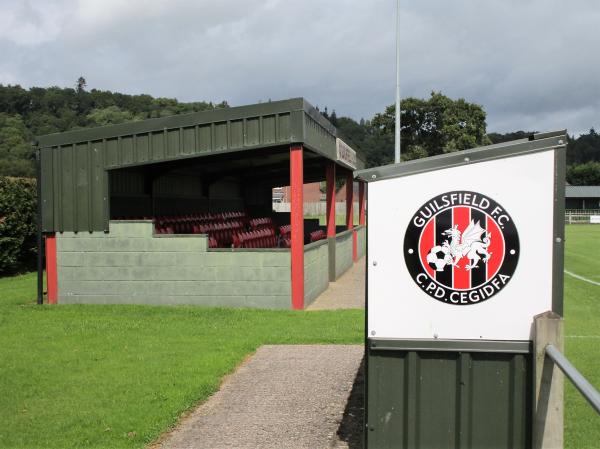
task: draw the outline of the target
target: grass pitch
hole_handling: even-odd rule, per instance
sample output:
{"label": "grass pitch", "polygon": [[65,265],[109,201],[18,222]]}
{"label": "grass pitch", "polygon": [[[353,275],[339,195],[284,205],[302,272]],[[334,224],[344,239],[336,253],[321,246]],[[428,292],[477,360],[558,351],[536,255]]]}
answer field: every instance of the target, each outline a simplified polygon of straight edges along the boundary
{"label": "grass pitch", "polygon": [[[565,274],[565,302],[564,306],[565,328],[565,354],[575,366],[596,388],[600,390],[600,286],[592,284]],[[568,380],[565,380],[565,447],[572,449],[600,449],[600,417]],[[565,269],[568,271],[596,282],[600,282],[600,225],[570,225],[566,230]]]}
{"label": "grass pitch", "polygon": [[[271,343],[362,343],[364,313],[358,310],[311,312],[268,311],[187,307],[69,305],[54,307],[35,305],[35,274],[0,279],[0,448],[139,448],[147,445],[176,422],[182,413],[204,400],[217,389],[221,378],[260,345]],[[596,387],[600,387],[600,287],[565,275],[566,355]],[[567,380],[566,385],[566,447],[572,449],[600,449],[600,418]],[[567,228],[566,269],[592,280],[600,281],[600,226],[572,226]]]}

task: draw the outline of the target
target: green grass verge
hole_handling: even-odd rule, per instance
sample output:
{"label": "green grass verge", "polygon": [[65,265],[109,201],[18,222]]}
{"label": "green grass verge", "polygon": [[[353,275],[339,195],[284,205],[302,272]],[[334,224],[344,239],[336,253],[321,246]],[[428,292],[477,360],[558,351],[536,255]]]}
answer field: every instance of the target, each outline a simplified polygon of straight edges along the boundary
{"label": "green grass verge", "polygon": [[[299,312],[139,306],[35,306],[35,275],[0,279],[0,448],[142,448],[175,423],[184,412],[205,399],[217,389],[221,378],[261,345],[272,343],[362,343],[364,314],[357,310],[310,312]],[[579,370],[596,386],[600,386],[600,287],[565,276],[566,354]],[[566,382],[566,448],[573,449],[600,447],[600,419],[575,389]],[[600,253],[600,226],[572,226],[567,229],[566,267],[571,271],[594,280],[600,272],[600,262],[594,256]]]}
{"label": "green grass verge", "polygon": [[36,276],[28,275],[0,280],[0,448],[120,448],[143,447],[175,423],[181,414],[217,390],[221,377],[233,370],[246,356],[264,344],[329,343],[362,343],[364,313],[359,310],[313,312],[269,311],[180,307],[124,306],[35,306],[33,302]]}
{"label": "green grass verge", "polygon": [[[565,274],[565,354],[576,367],[596,388],[600,390],[600,287]],[[567,379],[565,385],[565,447],[569,449],[600,448],[600,417]],[[600,225],[570,225],[566,229],[565,269],[592,280],[600,281]]]}

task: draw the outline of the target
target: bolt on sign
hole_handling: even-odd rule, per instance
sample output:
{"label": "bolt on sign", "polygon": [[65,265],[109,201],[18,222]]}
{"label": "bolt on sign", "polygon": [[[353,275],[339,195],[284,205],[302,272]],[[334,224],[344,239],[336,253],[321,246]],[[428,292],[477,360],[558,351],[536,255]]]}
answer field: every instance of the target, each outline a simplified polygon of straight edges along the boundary
{"label": "bolt on sign", "polygon": [[354,172],[356,177],[368,183],[366,372],[365,443],[369,449],[393,447],[451,449],[495,447],[530,448],[532,440],[532,334],[534,316],[550,310],[562,315],[564,221],[565,131],[533,135],[526,139]]}
{"label": "bolt on sign", "polygon": [[356,169],[356,161],[357,163],[356,153],[353,149],[342,140],[340,138],[336,138],[336,160],[342,163],[353,170]]}
{"label": "bolt on sign", "polygon": [[562,276],[562,254],[556,251],[562,247],[562,225],[558,226],[564,206],[564,182],[556,176],[565,169],[562,160],[566,140],[563,132],[534,135],[528,139],[357,172],[359,178],[369,181],[368,267],[368,331],[372,338],[436,338],[502,340],[530,340],[533,315],[558,308],[557,300],[563,294],[551,279]]}

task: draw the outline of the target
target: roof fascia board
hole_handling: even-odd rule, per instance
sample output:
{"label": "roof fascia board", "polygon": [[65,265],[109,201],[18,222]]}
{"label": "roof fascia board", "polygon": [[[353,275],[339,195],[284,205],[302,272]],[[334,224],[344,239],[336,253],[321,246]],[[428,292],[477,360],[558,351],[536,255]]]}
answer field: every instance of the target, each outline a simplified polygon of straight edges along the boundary
{"label": "roof fascia board", "polygon": [[[532,139],[523,139],[465,150],[396,164],[355,171],[354,176],[359,179],[368,182],[407,176],[437,170],[497,159],[516,156],[553,149],[566,148],[566,131],[555,132],[543,134],[541,138],[535,138],[539,135],[534,135]],[[550,138],[543,136],[551,134]]]}

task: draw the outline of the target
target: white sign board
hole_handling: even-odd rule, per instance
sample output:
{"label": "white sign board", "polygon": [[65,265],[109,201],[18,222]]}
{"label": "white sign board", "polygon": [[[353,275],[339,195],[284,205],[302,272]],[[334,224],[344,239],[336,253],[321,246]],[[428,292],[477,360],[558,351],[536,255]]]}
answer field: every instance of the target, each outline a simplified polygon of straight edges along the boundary
{"label": "white sign board", "polygon": [[600,224],[600,215],[591,215],[590,218],[590,224]]}
{"label": "white sign board", "polygon": [[369,183],[368,260],[368,334],[370,338],[531,340],[533,316],[552,309],[554,182],[555,164],[554,149],[439,169],[434,171],[384,179]]}
{"label": "white sign board", "polygon": [[351,168],[356,170],[356,164],[357,160],[356,155],[356,151],[339,138],[336,138],[336,157],[337,161],[341,162]]}

